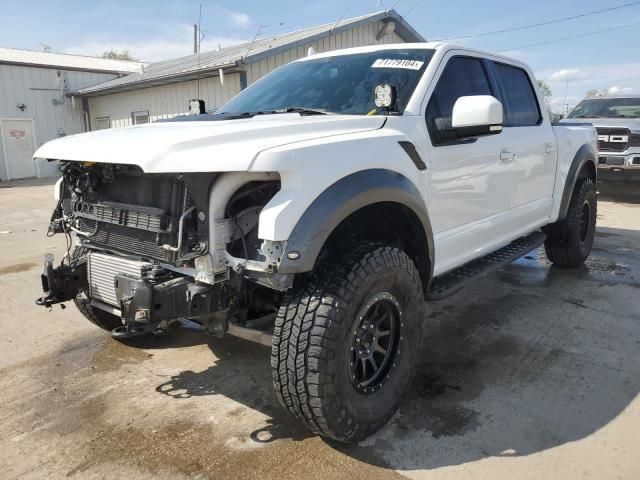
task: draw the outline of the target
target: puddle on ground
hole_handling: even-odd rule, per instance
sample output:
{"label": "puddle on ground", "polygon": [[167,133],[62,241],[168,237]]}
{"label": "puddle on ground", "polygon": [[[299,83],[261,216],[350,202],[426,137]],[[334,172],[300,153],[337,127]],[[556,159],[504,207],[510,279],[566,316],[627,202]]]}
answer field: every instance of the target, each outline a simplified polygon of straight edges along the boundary
{"label": "puddle on ground", "polygon": [[608,233],[600,231],[596,231],[595,236],[595,237],[600,238],[607,238],[614,237],[618,237],[621,235],[610,233]]}
{"label": "puddle on ground", "polygon": [[38,266],[39,264],[31,262],[27,263],[20,263],[4,267],[0,267],[0,275],[11,274],[23,272],[30,270]]}
{"label": "puddle on ground", "polygon": [[485,389],[485,381],[501,374],[504,362],[516,357],[521,350],[521,340],[514,336],[499,333],[505,323],[510,322],[517,310],[539,298],[535,295],[508,293],[490,302],[456,305],[431,305],[432,309],[427,318],[428,332],[425,348],[427,360],[419,367],[406,403],[401,408],[400,414],[393,421],[394,435],[401,437],[418,429],[430,432],[434,438],[465,435],[482,424],[481,414],[465,404],[478,398]]}
{"label": "puddle on ground", "polygon": [[95,352],[91,359],[91,370],[96,373],[117,370],[121,367],[128,364],[136,364],[152,358],[154,354],[148,353],[141,349],[133,346],[129,346],[111,338],[107,338]]}
{"label": "puddle on ground", "polygon": [[624,276],[632,270],[628,265],[622,264],[610,259],[590,256],[585,262],[584,265],[590,273],[602,274],[611,273],[620,276]]}
{"label": "puddle on ground", "polygon": [[[222,441],[213,425],[186,419],[173,421],[161,427],[146,427],[137,423],[123,429],[115,429],[90,441],[86,446],[91,453],[69,470],[67,476],[83,476],[88,472],[93,472],[97,466],[111,464],[133,464],[147,472],[163,477],[167,475],[180,475],[196,478],[283,478],[309,478],[309,470],[320,464],[324,465],[323,476],[327,478],[353,478],[360,476],[385,480],[405,478],[392,470],[364,463],[355,458],[344,455],[317,437],[301,442],[284,440],[273,446],[255,445],[250,448],[229,448],[228,442]],[[250,438],[234,439],[242,443],[254,443]]]}
{"label": "puddle on ground", "polygon": [[[586,260],[582,266],[575,268],[567,268],[555,267],[547,258],[542,249],[530,253],[502,269],[498,274],[498,278],[505,283],[528,287],[532,286],[545,287],[551,286],[556,282],[563,282],[580,279],[590,281],[602,282],[608,284],[626,283],[633,282],[632,268],[628,265],[614,260],[605,256],[600,256],[601,253],[608,254],[612,250],[595,246],[592,255]],[[599,255],[594,255],[595,251]]]}

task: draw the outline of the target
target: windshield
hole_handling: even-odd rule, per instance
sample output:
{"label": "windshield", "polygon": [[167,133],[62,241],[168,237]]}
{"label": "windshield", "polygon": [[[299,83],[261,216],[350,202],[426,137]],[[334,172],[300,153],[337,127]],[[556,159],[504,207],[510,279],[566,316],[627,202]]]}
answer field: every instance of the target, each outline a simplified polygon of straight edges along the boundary
{"label": "windshield", "polygon": [[595,99],[586,99],[579,103],[569,115],[569,118],[640,118],[640,98],[597,98]]}
{"label": "windshield", "polygon": [[321,110],[330,113],[363,115],[379,113],[374,102],[374,90],[377,85],[386,83],[395,86],[397,91],[396,113],[403,113],[421,76],[433,55],[434,51],[425,49],[393,49],[366,53],[335,56],[313,59],[290,63],[277,69],[243,91],[219,109],[216,113],[240,115],[239,114],[291,109],[304,109]]}

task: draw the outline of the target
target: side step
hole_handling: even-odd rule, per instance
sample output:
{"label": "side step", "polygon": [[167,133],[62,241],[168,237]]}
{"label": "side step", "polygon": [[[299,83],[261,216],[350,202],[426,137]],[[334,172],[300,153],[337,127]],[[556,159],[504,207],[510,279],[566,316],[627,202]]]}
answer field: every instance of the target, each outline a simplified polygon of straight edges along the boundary
{"label": "side step", "polygon": [[429,288],[425,294],[426,299],[432,301],[441,300],[457,292],[465,285],[475,280],[483,277],[509,264],[543,244],[547,235],[538,231],[525,237],[521,237],[510,244],[492,253],[468,263],[439,277],[434,278]]}

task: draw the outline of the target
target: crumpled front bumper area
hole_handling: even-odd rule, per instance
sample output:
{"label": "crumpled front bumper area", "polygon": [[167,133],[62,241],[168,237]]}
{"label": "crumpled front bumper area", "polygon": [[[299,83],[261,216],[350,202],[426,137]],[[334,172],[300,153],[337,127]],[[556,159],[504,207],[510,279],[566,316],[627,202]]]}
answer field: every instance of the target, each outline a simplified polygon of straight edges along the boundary
{"label": "crumpled front bumper area", "polygon": [[53,268],[53,255],[46,255],[42,284],[46,295],[36,300],[37,304],[49,307],[55,304],[75,299],[120,317],[123,325],[111,331],[114,337],[122,338],[166,331],[170,322],[179,319],[190,319],[205,326],[213,333],[225,332],[231,297],[230,289],[203,284],[196,284],[193,278],[179,275],[168,271],[158,265],[144,262],[130,262],[138,265],[138,271],[122,268],[126,273],[116,271],[110,272],[101,269],[106,258],[113,262],[127,263],[126,259],[108,255],[89,253],[81,260]]}
{"label": "crumpled front bumper area", "polygon": [[44,269],[41,276],[42,286],[45,295],[36,300],[36,304],[50,308],[52,305],[65,302],[74,299],[80,290],[87,282],[87,268],[86,259],[74,261],[70,260],[67,264],[63,263],[57,268],[53,267],[54,258],[52,254],[46,254],[44,260]]}

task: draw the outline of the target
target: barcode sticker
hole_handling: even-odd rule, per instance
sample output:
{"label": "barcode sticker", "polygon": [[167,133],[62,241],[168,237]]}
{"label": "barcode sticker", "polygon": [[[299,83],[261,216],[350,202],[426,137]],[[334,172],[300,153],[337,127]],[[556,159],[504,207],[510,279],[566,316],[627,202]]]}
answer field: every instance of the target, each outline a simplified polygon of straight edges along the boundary
{"label": "barcode sticker", "polygon": [[395,59],[376,59],[370,68],[397,68],[415,70],[419,70],[423,66],[424,62],[415,60]]}

